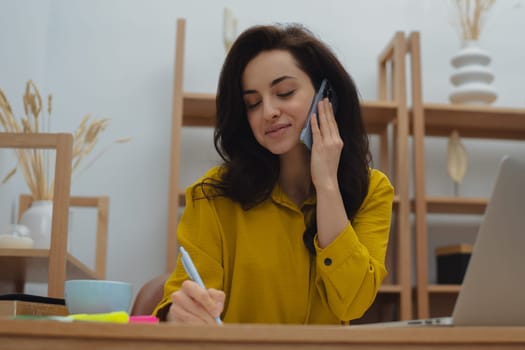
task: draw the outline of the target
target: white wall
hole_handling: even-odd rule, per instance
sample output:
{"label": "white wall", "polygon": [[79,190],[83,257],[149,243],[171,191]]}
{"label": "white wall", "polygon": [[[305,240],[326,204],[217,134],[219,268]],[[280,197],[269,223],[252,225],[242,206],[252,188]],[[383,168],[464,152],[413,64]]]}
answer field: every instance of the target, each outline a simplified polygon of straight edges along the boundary
{"label": "white wall", "polygon": [[[44,94],[54,93],[53,131],[73,131],[87,112],[96,117],[111,117],[111,124],[100,140],[99,149],[119,137],[132,136],[133,142],[113,148],[91,168],[72,182],[73,195],[110,195],[108,278],[133,282],[136,291],[143,282],[164,271],[169,149],[175,29],[176,17],[187,18],[185,80],[185,90],[199,92],[214,92],[224,53],[222,41],[222,13],[225,6],[231,7],[239,22],[239,31],[254,24],[281,22],[302,22],[331,45],[354,77],[364,99],[376,99],[376,62],[378,54],[396,30],[421,32],[425,101],[446,102],[449,90],[450,58],[459,48],[458,34],[450,24],[451,12],[447,1],[397,0],[253,1],[116,0],[0,0],[0,85],[12,103],[17,115],[22,113],[21,97],[26,79],[33,78]],[[493,55],[494,84],[499,93],[498,106],[525,107],[525,90],[523,86],[525,43],[518,34],[525,32],[525,10],[519,0],[497,2],[491,12],[480,44]],[[460,191],[462,195],[487,196],[492,185],[499,157],[504,153],[525,155],[525,143],[466,140],[470,160],[470,167]],[[187,129],[183,131],[182,183],[187,186],[216,161],[211,130]],[[433,194],[453,194],[453,185],[446,173],[446,140],[434,139],[427,143],[428,193]],[[71,250],[89,265],[93,260],[94,218],[75,212],[72,219]],[[460,226],[474,233],[480,217],[455,217],[434,217],[429,223],[434,239],[456,241]],[[27,191],[20,175],[0,188],[0,228],[9,223],[13,204],[19,193]],[[0,150],[0,176],[4,175],[15,163],[11,152]],[[28,292],[40,293],[43,286],[30,286]]]}

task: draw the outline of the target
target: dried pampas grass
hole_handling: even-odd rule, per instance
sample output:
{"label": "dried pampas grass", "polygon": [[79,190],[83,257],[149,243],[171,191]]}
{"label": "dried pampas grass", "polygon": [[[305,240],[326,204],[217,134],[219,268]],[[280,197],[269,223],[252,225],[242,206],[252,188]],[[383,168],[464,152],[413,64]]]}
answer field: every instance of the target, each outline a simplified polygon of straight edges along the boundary
{"label": "dried pampas grass", "polygon": [[470,40],[478,40],[485,21],[486,15],[496,0],[452,0],[453,5],[457,13],[458,23],[454,23],[458,30],[463,41]]}
{"label": "dried pampas grass", "polygon": [[[52,94],[48,95],[47,102],[47,112],[48,116],[47,129],[42,114],[42,98],[38,89],[34,82],[30,80],[26,83],[26,88],[23,97],[24,117],[17,121],[13,114],[12,109],[3,91],[0,88],[0,125],[6,132],[15,133],[32,133],[49,132],[49,121],[52,110]],[[52,199],[54,181],[50,175],[51,165],[49,150],[35,149],[31,150],[15,149],[18,160],[18,165],[9,171],[0,184],[4,184],[17,172],[17,168],[20,168],[34,200],[47,200]],[[79,166],[91,153],[97,144],[100,135],[107,127],[110,119],[91,119],[89,114],[82,118],[80,125],[73,134],[73,161],[72,168],[74,173]],[[88,166],[92,165],[103,153],[107,152],[109,145],[102,152],[95,156]],[[130,138],[120,139],[111,144],[129,142]]]}

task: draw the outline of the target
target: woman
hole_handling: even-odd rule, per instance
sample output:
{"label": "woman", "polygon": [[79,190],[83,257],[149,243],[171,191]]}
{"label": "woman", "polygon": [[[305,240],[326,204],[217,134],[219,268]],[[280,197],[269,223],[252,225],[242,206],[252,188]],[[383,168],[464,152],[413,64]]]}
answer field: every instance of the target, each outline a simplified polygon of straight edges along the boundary
{"label": "woman", "polygon": [[[164,297],[154,312],[162,319],[181,323],[214,324],[217,316],[230,323],[276,323],[337,324],[359,318],[370,306],[386,273],[384,263],[389,232],[393,197],[393,188],[385,175],[370,167],[369,146],[361,115],[357,90],[352,80],[330,49],[300,25],[285,26],[254,26],[240,35],[228,53],[221,72],[217,96],[217,123],[214,136],[215,146],[224,161],[222,165],[211,169],[186,191],[186,207],[178,228],[178,243],[189,252],[208,290],[188,279],[179,259],[177,267],[166,283]],[[310,150],[299,140],[312,100],[323,79],[327,79],[339,101],[335,109],[327,98],[318,103],[318,115],[311,118],[313,144]]]}

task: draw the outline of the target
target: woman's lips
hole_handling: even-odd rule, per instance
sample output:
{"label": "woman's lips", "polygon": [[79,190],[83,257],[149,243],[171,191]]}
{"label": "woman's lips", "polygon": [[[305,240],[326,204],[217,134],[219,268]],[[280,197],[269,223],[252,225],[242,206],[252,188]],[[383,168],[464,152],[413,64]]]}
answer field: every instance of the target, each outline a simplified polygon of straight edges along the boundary
{"label": "woman's lips", "polygon": [[280,132],[287,128],[291,126],[291,124],[277,124],[279,125],[275,125],[266,130],[265,133],[267,135],[275,135],[280,134]]}

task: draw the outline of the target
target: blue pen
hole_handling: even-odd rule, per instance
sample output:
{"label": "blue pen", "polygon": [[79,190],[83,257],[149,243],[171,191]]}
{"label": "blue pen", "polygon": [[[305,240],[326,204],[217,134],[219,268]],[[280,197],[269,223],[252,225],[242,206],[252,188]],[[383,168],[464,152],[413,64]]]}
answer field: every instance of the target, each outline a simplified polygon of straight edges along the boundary
{"label": "blue pen", "polygon": [[[196,282],[201,288],[206,289],[206,288],[193,262],[190,256],[185,249],[181,246],[179,250],[181,254],[181,260],[184,268],[186,272],[192,280]],[[217,324],[221,325],[222,323],[220,317],[215,317],[215,320]]]}

